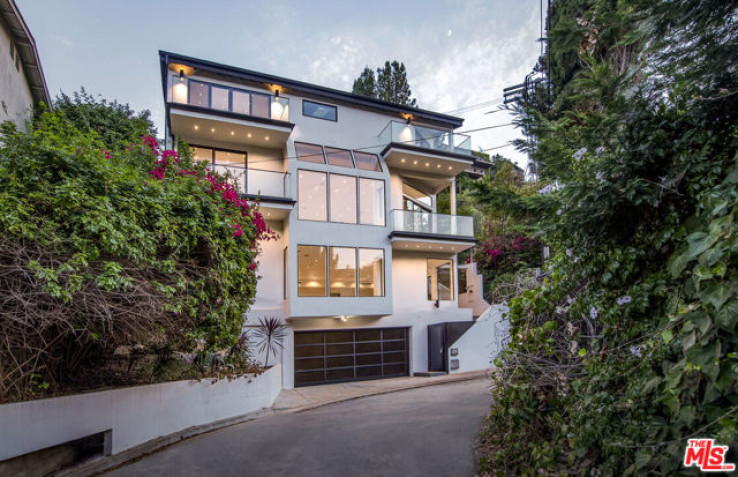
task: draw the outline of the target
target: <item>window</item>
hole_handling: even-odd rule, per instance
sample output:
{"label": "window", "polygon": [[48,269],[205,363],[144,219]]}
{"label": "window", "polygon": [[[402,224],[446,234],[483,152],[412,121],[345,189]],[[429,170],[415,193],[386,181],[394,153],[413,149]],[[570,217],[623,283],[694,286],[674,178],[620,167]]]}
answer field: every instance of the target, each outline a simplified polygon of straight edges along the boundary
{"label": "window", "polygon": [[375,297],[384,296],[384,249],[358,249],[359,259],[359,296],[364,297]]}
{"label": "window", "polygon": [[195,161],[202,162],[212,163],[213,159],[213,150],[209,148],[197,147],[192,147],[193,155]]}
{"label": "window", "polygon": [[355,224],[357,221],[356,177],[334,174],[330,174],[330,221],[335,222]]}
{"label": "window", "polygon": [[190,83],[189,93],[190,95],[189,100],[189,104],[196,106],[208,108],[210,107],[210,93],[208,84],[197,81],[192,80],[188,83]]}
{"label": "window", "polygon": [[364,178],[359,178],[359,184],[360,224],[385,226],[385,204],[384,181]]}
{"label": "window", "polygon": [[403,182],[403,206],[404,210],[419,211],[425,211],[430,212],[432,208],[432,202],[430,196]]}
{"label": "window", "polygon": [[252,115],[257,117],[266,118],[271,118],[270,96],[264,94],[252,93],[251,97],[252,105]]}
{"label": "window", "polygon": [[358,151],[354,151],[353,153],[357,169],[358,168],[364,170],[381,172],[382,170],[379,160],[378,155]]}
{"label": "window", "polygon": [[427,272],[428,300],[454,300],[453,279],[453,262],[450,260],[436,259],[427,259]]}
{"label": "window", "polygon": [[321,172],[298,170],[298,217],[305,220],[322,221],[327,221],[327,201],[326,174]]}
{"label": "window", "polygon": [[211,107],[214,109],[224,110],[227,111],[230,109],[229,104],[229,89],[212,85],[211,88],[211,96],[212,100]]}
{"label": "window", "polygon": [[328,147],[325,147],[325,154],[328,164],[333,165],[353,168],[353,162],[351,156],[351,152],[347,150],[340,149]]}
{"label": "window", "polygon": [[314,118],[333,121],[337,121],[337,107],[335,106],[304,100],[303,101],[303,115]]}
{"label": "window", "polygon": [[[298,297],[325,297],[327,290],[330,297],[379,297],[384,296],[384,249],[376,249],[345,247],[333,247],[298,245]],[[329,253],[326,257],[326,248]],[[357,262],[359,266],[357,275]]]}
{"label": "window", "polygon": [[216,150],[214,152],[214,167],[215,171],[224,174],[229,174],[235,178],[238,192],[245,192],[246,188],[246,154],[232,151]]}
{"label": "window", "polygon": [[323,164],[325,163],[322,146],[318,145],[309,144],[305,143],[295,142],[296,151],[298,158],[302,161]]}
{"label": "window", "polygon": [[326,280],[326,246],[316,246],[298,245],[298,296],[303,297],[325,297],[327,293]]}
{"label": "window", "polygon": [[247,115],[251,114],[250,106],[251,102],[250,98],[250,94],[246,92],[237,90],[232,90],[232,111],[236,113]]}
{"label": "window", "polygon": [[356,297],[356,249],[343,247],[330,247],[330,266],[329,270],[330,282],[330,297]]}

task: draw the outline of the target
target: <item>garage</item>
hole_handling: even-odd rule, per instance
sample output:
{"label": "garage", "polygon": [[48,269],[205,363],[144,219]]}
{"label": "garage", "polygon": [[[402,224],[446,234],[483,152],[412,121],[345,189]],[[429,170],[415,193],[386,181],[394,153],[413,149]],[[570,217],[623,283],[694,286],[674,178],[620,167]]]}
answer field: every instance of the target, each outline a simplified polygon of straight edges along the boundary
{"label": "garage", "polygon": [[307,331],[295,332],[295,385],[300,386],[403,376],[409,375],[408,354],[408,328],[367,328],[363,329]]}

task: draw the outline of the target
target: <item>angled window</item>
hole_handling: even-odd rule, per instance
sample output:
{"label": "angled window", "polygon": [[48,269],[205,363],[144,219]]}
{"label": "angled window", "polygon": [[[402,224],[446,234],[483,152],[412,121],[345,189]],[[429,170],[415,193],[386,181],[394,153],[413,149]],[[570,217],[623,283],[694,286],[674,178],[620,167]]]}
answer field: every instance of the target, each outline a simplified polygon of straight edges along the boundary
{"label": "angled window", "polygon": [[329,260],[330,266],[329,270],[330,284],[330,297],[356,297],[356,249],[345,247],[330,247],[330,253]]}
{"label": "angled window", "polygon": [[307,143],[295,142],[295,147],[298,158],[302,161],[321,164],[325,163],[322,146]]}
{"label": "angled window", "polygon": [[359,264],[359,296],[364,297],[379,297],[384,296],[384,249],[368,249],[358,248]]}
{"label": "angled window", "polygon": [[351,152],[348,150],[341,149],[329,147],[325,147],[325,153],[328,164],[337,166],[348,167],[354,168],[353,162],[351,156]]}
{"label": "angled window", "polygon": [[330,222],[348,223],[353,224],[357,223],[357,210],[356,181],[355,177],[336,174],[330,174]]}
{"label": "angled window", "polygon": [[337,121],[337,108],[336,106],[305,100],[302,101],[303,108],[303,115],[314,118],[333,121]]}
{"label": "angled window", "polygon": [[379,160],[378,155],[357,151],[353,151],[356,167],[363,170],[374,171],[381,172],[382,170]]}
{"label": "angled window", "polygon": [[385,226],[385,188],[383,180],[379,180],[364,178],[359,178],[359,185],[360,224]]}
{"label": "angled window", "polygon": [[326,246],[318,246],[298,245],[297,251],[298,257],[298,296],[303,297],[325,297],[327,294],[327,289]]}
{"label": "angled window", "polygon": [[321,172],[298,170],[298,218],[304,220],[323,221],[327,221],[327,193],[326,174]]}

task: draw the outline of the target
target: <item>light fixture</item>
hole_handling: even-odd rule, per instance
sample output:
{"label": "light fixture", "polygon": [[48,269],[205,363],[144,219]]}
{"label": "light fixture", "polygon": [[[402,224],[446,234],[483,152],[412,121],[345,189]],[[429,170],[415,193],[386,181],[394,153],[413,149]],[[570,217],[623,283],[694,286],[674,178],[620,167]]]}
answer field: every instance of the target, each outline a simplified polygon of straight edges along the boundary
{"label": "light fixture", "polygon": [[438,163],[437,168],[439,168],[440,170],[441,166],[440,163],[439,165]]}
{"label": "light fixture", "polygon": [[345,315],[343,315],[339,318],[342,322],[346,322],[347,321],[347,317]]}
{"label": "light fixture", "polygon": [[231,136],[234,136],[236,134],[234,133],[236,132],[232,131],[230,132]]}
{"label": "light fixture", "polygon": [[452,166],[448,166],[448,169],[451,170],[452,170]]}
{"label": "light fixture", "polygon": [[401,160],[402,163],[405,163],[406,161],[405,157],[404,159],[403,157]]}
{"label": "light fixture", "polygon": [[249,132],[247,135],[248,138],[251,138],[252,136],[251,132],[250,134]]}
{"label": "light fixture", "polygon": [[194,125],[194,129],[197,130],[199,130],[199,125]]}
{"label": "light fixture", "polygon": [[179,82],[184,82],[184,69],[182,68],[180,68],[179,73]]}
{"label": "light fixture", "polygon": [[414,160],[413,163],[413,165],[417,165],[418,164],[418,160]]}
{"label": "light fixture", "polygon": [[211,132],[214,133],[215,132],[215,128],[211,128]]}
{"label": "light fixture", "polygon": [[427,167],[429,167],[429,162],[426,162],[425,165]]}
{"label": "light fixture", "polygon": [[277,99],[277,101],[280,97],[280,91],[281,90],[277,89],[275,91],[275,99]]}
{"label": "light fixture", "polygon": [[265,141],[269,141],[270,140],[269,136],[265,136]]}

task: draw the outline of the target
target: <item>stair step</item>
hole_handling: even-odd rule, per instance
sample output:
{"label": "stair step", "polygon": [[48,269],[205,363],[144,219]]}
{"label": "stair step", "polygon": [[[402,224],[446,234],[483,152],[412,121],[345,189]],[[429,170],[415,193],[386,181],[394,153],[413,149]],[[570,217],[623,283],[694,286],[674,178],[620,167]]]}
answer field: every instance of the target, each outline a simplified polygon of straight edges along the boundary
{"label": "stair step", "polygon": [[447,373],[442,371],[430,371],[426,372],[413,372],[414,376],[423,377],[435,377],[447,375]]}

